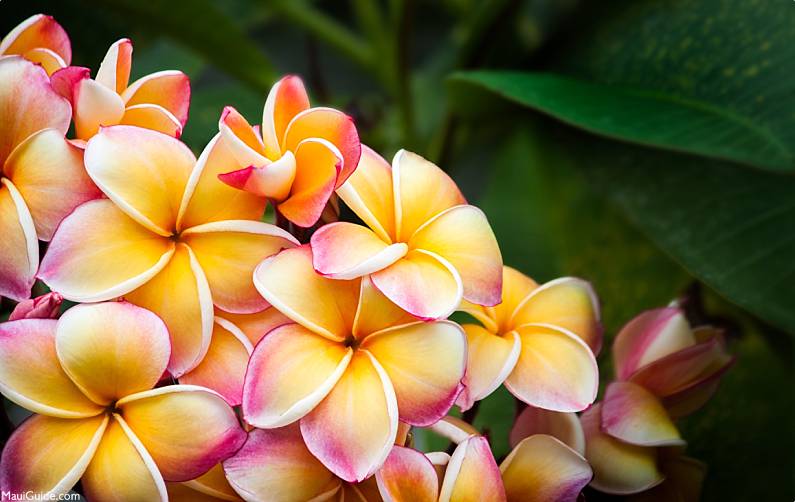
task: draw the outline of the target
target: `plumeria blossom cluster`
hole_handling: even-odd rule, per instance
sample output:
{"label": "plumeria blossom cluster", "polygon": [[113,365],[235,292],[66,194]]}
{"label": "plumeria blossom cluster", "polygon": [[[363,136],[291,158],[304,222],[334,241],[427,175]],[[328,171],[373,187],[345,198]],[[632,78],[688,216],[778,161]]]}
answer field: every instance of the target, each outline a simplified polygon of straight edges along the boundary
{"label": "plumeria blossom cluster", "polygon": [[[422,156],[401,149],[390,162],[362,143],[352,118],[335,109],[311,106],[301,79],[290,75],[276,83],[265,100],[261,125],[253,126],[231,106],[221,111],[217,133],[197,156],[179,138],[188,117],[191,83],[181,71],[161,71],[130,82],[133,46],[127,38],[112,44],[97,71],[71,65],[70,38],[50,16],[36,15],[11,30],[0,45],[0,295],[17,303],[7,322],[0,323],[0,393],[32,414],[7,439],[0,461],[0,490],[5,498],[27,493],[58,495],[77,488],[91,501],[243,500],[252,501],[574,501],[586,486],[608,493],[690,494],[701,464],[683,455],[684,443],[673,420],[695,411],[710,397],[731,360],[719,331],[707,327],[691,329],[680,309],[672,307],[645,312],[620,331],[613,346],[616,376],[597,405],[602,329],[597,295],[585,280],[567,277],[540,284],[504,263],[485,214],[468,203],[452,179]],[[487,436],[454,414],[456,407],[467,415],[503,384],[523,407],[511,433],[511,453],[495,460]],[[452,441],[451,451],[424,453],[414,448],[414,433],[424,427]],[[353,212],[357,222],[339,221],[340,202]],[[51,292],[31,298],[37,280]],[[471,319],[463,325],[448,319],[455,311]],[[266,205],[273,205],[276,223],[265,222]]]}

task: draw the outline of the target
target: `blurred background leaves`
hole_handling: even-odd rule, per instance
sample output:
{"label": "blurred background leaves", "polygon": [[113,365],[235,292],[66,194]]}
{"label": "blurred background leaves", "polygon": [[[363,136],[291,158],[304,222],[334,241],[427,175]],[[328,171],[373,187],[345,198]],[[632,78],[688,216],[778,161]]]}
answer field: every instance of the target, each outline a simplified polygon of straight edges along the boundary
{"label": "blurred background leaves", "polygon": [[[795,3],[764,0],[491,0],[351,0],[344,2],[298,0],[6,0],[0,4],[0,32],[4,33],[32,13],[52,13],[72,36],[75,64],[96,69],[110,43],[125,36],[134,40],[133,78],[162,69],[180,68],[192,78],[192,104],[183,139],[197,152],[215,133],[222,106],[232,105],[256,124],[269,87],[283,73],[297,73],[305,79],[314,103],[340,107],[355,118],[364,141],[388,158],[403,146],[433,159],[454,177],[470,200],[484,208],[500,241],[505,261],[543,282],[561,275],[579,275],[593,282],[602,300],[607,339],[599,363],[606,381],[611,374],[609,340],[634,314],[684,295],[689,299],[694,320],[719,324],[729,329],[731,349],[739,355],[712,403],[682,423],[690,454],[709,463],[704,500],[794,500],[793,478],[792,340],[795,324]],[[507,451],[507,433],[514,414],[514,401],[502,389],[482,403],[476,424],[487,429],[498,457]],[[443,448],[444,444],[429,436],[416,438],[421,446]]]}

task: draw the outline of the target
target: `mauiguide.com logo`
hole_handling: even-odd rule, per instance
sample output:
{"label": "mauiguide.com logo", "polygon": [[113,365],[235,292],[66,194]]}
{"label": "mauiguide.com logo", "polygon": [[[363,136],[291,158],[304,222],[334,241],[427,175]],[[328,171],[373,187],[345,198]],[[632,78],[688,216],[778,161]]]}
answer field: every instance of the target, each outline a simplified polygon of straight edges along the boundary
{"label": "mauiguide.com logo", "polygon": [[0,494],[1,501],[78,501],[82,500],[80,495],[76,493],[57,494],[53,493],[45,493],[30,491],[19,493],[13,493],[9,491],[2,491]]}

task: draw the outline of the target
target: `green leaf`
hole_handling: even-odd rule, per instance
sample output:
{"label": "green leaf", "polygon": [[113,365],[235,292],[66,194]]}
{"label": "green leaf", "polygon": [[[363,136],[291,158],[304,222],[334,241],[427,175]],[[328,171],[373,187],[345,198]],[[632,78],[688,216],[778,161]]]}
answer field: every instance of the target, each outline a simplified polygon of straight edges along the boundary
{"label": "green leaf", "polygon": [[731,109],[657,90],[626,87],[588,82],[554,74],[501,71],[474,71],[457,73],[450,79],[454,83],[474,85],[492,92],[512,101],[550,115],[566,123],[599,135],[634,143],[728,160],[777,171],[795,171],[795,144],[787,144],[773,132],[755,123],[753,119]]}

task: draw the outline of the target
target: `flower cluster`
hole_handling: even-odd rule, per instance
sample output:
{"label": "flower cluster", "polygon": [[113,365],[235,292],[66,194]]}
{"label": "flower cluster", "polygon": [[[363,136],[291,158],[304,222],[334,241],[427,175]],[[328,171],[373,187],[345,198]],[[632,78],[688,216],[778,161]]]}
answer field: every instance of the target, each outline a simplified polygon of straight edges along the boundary
{"label": "flower cluster", "polygon": [[[90,501],[240,500],[491,501],[575,500],[586,485],[608,493],[636,493],[655,487],[679,494],[683,467],[696,462],[681,455],[683,442],[672,420],[695,410],[708,399],[731,360],[719,333],[707,328],[692,330],[676,307],[644,313],[621,330],[613,346],[617,377],[596,406],[599,377],[596,357],[603,342],[599,303],[589,283],[569,276],[540,285],[504,263],[485,214],[467,202],[452,179],[435,164],[401,149],[390,163],[361,142],[352,118],[332,108],[312,107],[300,78],[291,75],[276,83],[266,98],[261,126],[253,126],[231,106],[221,112],[217,133],[197,157],[179,138],[188,116],[191,83],[181,71],[161,71],[130,82],[133,46],[127,38],[112,44],[93,78],[88,68],[72,66],[69,37],[51,17],[37,14],[10,32],[0,46],[0,295],[18,302],[8,321],[0,324],[0,393],[32,414],[10,436],[0,459],[0,492],[65,494],[77,484]],[[449,414],[454,406],[466,412],[503,385],[525,406],[511,433],[512,452],[497,465],[487,438],[468,423]],[[412,448],[415,428],[429,428],[456,443],[453,453],[422,453]],[[357,222],[338,221],[340,201],[356,215]],[[473,319],[461,325],[447,318],[458,310]],[[52,291],[31,299],[37,279]],[[276,224],[264,222],[268,203],[274,207]]]}

